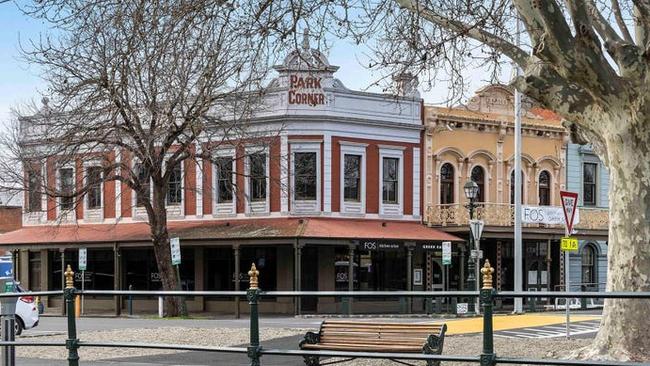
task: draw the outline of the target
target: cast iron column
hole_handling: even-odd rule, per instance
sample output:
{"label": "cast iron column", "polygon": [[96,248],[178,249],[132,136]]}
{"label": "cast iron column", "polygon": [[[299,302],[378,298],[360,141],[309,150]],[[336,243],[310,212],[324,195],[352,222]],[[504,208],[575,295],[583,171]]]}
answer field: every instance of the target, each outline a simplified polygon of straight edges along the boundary
{"label": "cast iron column", "polygon": [[[352,243],[349,247],[348,270],[348,291],[354,291],[354,261],[355,249],[356,245]],[[348,306],[348,310],[347,308],[348,315],[352,315],[353,298],[349,297],[347,300]]]}
{"label": "cast iron column", "polygon": [[[407,255],[407,282],[406,291],[413,291],[412,271],[413,272],[412,260],[414,247],[413,243],[406,243]],[[407,297],[407,313],[410,314],[412,313],[412,297]]]}
{"label": "cast iron column", "polygon": [[492,282],[492,275],[494,270],[490,265],[489,260],[485,260],[485,264],[481,270],[483,281],[483,286],[480,294],[480,298],[483,309],[483,348],[480,360],[480,366],[492,366],[496,364],[496,355],[494,351],[493,336],[493,321],[492,316],[494,300],[494,296],[497,292],[493,289]]}
{"label": "cast iron column", "polygon": [[247,349],[248,356],[251,362],[250,366],[260,366],[260,355],[261,347],[259,341],[259,325],[258,302],[260,291],[258,287],[258,280],[259,272],[256,268],[255,264],[253,263],[249,272],[248,273],[250,280],[250,286],[247,292],[247,297],[250,307],[250,343]]}
{"label": "cast iron column", "polygon": [[[239,245],[234,245],[233,248],[234,253],[235,269],[234,283],[235,291],[240,291],[240,253],[240,249]],[[240,300],[239,296],[235,296],[235,318],[238,319],[240,318]]]}

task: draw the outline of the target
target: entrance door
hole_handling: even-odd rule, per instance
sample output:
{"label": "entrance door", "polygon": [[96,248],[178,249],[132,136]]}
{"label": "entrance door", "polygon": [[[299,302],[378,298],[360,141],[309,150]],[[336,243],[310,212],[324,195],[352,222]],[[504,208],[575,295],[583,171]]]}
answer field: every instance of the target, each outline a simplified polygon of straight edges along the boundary
{"label": "entrance door", "polygon": [[429,291],[444,291],[443,270],[438,258],[435,258],[432,253],[427,253],[426,272],[426,289]]}
{"label": "entrance door", "polygon": [[[301,276],[301,290],[306,291],[318,291],[318,247],[307,246],[302,249],[302,260],[301,267],[302,271]],[[304,312],[316,312],[317,308],[318,298],[310,296],[308,297],[301,297],[301,310]]]}
{"label": "entrance door", "polygon": [[[526,291],[549,291],[550,280],[547,265],[548,243],[544,241],[544,242],[525,242],[526,252],[526,258],[525,262],[526,274]],[[540,301],[546,301],[547,299],[541,297]]]}

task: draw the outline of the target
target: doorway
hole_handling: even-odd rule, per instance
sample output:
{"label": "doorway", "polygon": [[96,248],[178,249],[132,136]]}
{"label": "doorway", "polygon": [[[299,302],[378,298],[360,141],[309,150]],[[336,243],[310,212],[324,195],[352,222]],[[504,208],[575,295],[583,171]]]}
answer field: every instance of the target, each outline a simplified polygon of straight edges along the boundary
{"label": "doorway", "polygon": [[[300,286],[302,291],[318,291],[318,248],[313,246],[306,246],[302,249],[301,278],[301,282]],[[317,308],[318,298],[314,296],[301,297],[301,310],[304,312],[316,312]]]}

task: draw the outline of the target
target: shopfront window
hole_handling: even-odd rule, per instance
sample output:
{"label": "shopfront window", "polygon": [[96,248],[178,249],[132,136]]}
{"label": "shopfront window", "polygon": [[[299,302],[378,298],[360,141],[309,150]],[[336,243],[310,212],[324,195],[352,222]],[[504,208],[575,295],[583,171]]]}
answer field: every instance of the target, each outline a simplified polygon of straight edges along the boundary
{"label": "shopfront window", "polygon": [[[354,289],[361,291],[393,291],[406,289],[406,254],[402,246],[398,245],[396,249],[383,250],[379,249],[375,250],[362,250],[356,251],[353,262],[354,272]],[[348,270],[349,250],[346,248],[337,248],[335,256],[336,286],[336,290],[340,291],[344,291],[348,289]]]}
{"label": "shopfront window", "polygon": [[[131,249],[127,250],[123,250],[122,254],[125,278],[123,283],[126,290],[131,285],[134,290],[158,290],[162,289],[162,284],[153,249]],[[181,285],[182,289],[190,291],[194,289],[195,284],[194,271],[194,248],[183,248],[181,251],[181,266],[180,264]]]}
{"label": "shopfront window", "polygon": [[240,288],[245,289],[249,287],[249,280],[248,273],[252,263],[256,263],[256,268],[263,274],[259,278],[259,287],[265,291],[273,291],[277,289],[277,270],[278,266],[277,259],[277,252],[276,248],[242,247],[240,257],[241,280]]}
{"label": "shopfront window", "polygon": [[[206,290],[211,291],[227,291],[235,289],[234,282],[235,282],[234,273],[234,256],[233,249],[229,247],[225,248],[206,248],[204,251],[206,274],[205,284],[206,282]],[[241,287],[242,291],[246,287]]]}

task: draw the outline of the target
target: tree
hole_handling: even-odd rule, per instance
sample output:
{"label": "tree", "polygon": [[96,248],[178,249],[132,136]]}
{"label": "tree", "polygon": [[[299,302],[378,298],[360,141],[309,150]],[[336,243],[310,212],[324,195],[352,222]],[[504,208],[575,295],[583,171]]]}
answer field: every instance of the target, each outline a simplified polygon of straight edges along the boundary
{"label": "tree", "polygon": [[[150,224],[151,238],[164,291],[180,289],[177,273],[170,260],[168,221],[169,205],[181,202],[183,171],[197,161],[212,158],[210,151],[224,144],[236,144],[246,139],[269,137],[270,132],[250,127],[249,118],[262,97],[268,71],[291,29],[271,28],[272,16],[285,12],[261,6],[220,1],[73,1],[45,0],[22,8],[26,14],[47,21],[52,31],[22,47],[23,57],[41,71],[48,87],[42,106],[33,106],[18,113],[18,123],[11,138],[6,139],[6,151],[12,152],[2,161],[4,183],[25,181],[29,191],[26,196],[29,208],[40,210],[41,195],[47,196],[47,211],[58,205],[63,220],[74,212],[101,182],[117,182],[133,191],[138,209]],[[175,316],[182,312],[184,301],[166,296],[166,315]],[[85,174],[73,174],[72,169],[55,171],[55,166],[85,170]],[[83,163],[92,161],[97,168],[92,172]],[[23,165],[24,174],[15,167]]]}
{"label": "tree", "polygon": [[[574,141],[592,144],[610,170],[610,216],[608,250],[608,291],[650,291],[650,123],[650,1],[567,0],[562,3],[552,0],[502,0],[482,1],[438,0],[337,1],[338,8],[328,2],[325,10],[329,24],[338,24],[337,35],[370,44],[374,51],[374,67],[395,73],[410,72],[431,83],[450,76],[453,97],[462,95],[466,70],[479,66],[489,66],[497,72],[505,56],[525,73],[514,79],[512,85],[544,107],[553,110],[565,119]],[[650,361],[650,339],[647,335],[650,319],[646,314],[650,300],[608,299],[605,305],[600,331],[592,345],[581,352],[581,357],[641,360]],[[524,25],[524,32],[518,34],[517,18]],[[515,40],[522,36],[522,46]]]}

